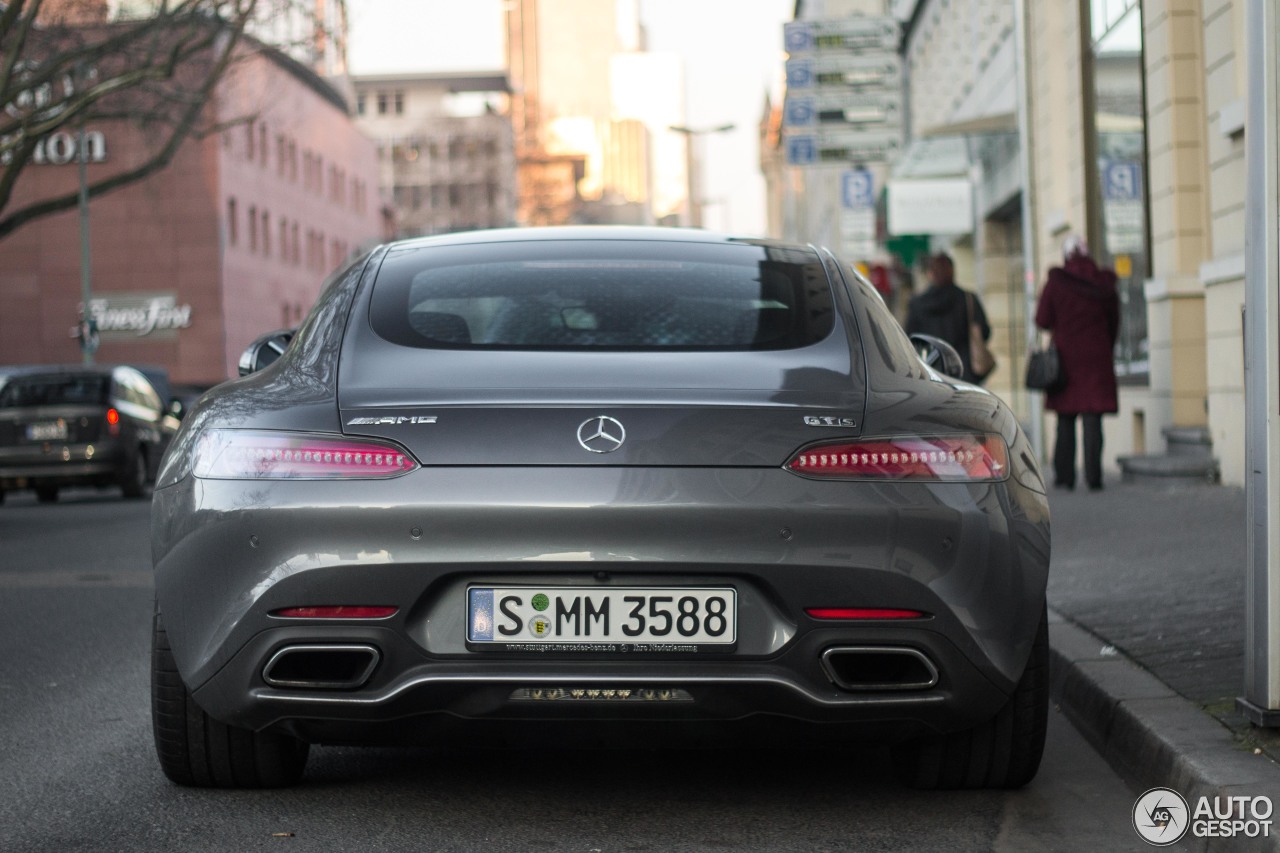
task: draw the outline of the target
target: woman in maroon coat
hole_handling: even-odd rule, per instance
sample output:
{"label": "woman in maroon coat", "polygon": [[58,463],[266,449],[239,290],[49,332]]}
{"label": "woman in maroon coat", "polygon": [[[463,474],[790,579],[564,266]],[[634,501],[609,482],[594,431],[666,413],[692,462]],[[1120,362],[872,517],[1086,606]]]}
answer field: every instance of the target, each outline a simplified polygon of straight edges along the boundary
{"label": "woman in maroon coat", "polygon": [[1056,389],[1047,394],[1046,407],[1058,413],[1057,437],[1054,455],[1055,485],[1067,489],[1075,488],[1076,420],[1082,421],[1085,480],[1091,490],[1102,489],[1102,415],[1118,411],[1113,352],[1119,325],[1119,305],[1114,271],[1099,268],[1090,257],[1084,239],[1071,237],[1064,244],[1064,265],[1051,269],[1034,317],[1038,327],[1051,332],[1060,357],[1062,381]]}

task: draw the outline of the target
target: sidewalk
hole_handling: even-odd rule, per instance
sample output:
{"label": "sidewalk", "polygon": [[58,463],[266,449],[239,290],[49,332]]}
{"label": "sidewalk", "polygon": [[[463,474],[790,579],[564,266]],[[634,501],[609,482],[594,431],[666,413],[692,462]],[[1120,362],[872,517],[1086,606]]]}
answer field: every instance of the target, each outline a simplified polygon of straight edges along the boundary
{"label": "sidewalk", "polygon": [[[1245,596],[1245,497],[1242,489],[1204,485],[1167,486],[1109,481],[1104,491],[1051,491],[1053,549],[1048,593],[1053,674],[1053,700],[1138,792],[1162,785],[1178,791],[1191,803],[1201,796],[1268,796],[1280,809],[1280,730],[1256,729],[1234,710],[1234,701],[1243,691]],[[1189,849],[1280,851],[1280,839],[1194,839],[1189,833],[1181,843]]]}

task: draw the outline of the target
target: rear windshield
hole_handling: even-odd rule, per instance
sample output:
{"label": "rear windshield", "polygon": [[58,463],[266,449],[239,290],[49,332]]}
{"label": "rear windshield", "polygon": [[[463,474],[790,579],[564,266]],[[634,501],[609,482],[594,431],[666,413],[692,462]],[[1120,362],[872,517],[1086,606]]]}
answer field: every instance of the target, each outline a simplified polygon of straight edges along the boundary
{"label": "rear windshield", "polygon": [[109,376],[98,374],[74,375],[44,375],[12,377],[0,388],[0,408],[7,408],[44,405],[84,404],[97,404],[105,402],[110,380]]}
{"label": "rear windshield", "polygon": [[594,349],[627,350],[773,350],[806,346],[827,337],[834,325],[831,288],[819,257],[812,250],[739,244],[604,240],[565,240],[413,248],[392,252],[381,266],[372,296],[371,321],[377,334],[396,343],[415,347],[553,350]]}

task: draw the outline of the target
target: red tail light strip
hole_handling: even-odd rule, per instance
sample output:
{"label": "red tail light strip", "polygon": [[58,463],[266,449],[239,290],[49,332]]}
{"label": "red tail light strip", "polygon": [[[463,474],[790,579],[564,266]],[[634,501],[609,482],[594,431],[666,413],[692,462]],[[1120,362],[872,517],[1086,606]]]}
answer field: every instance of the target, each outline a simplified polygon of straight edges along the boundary
{"label": "red tail light strip", "polygon": [[285,618],[328,619],[380,619],[387,618],[395,614],[399,608],[392,606],[347,606],[319,606],[283,608],[271,612],[272,616]]}
{"label": "red tail light strip", "polygon": [[815,445],[801,450],[784,467],[801,476],[825,478],[977,482],[1003,480],[1008,476],[1008,451],[1003,439],[996,435],[977,434],[952,436],[917,436]]}
{"label": "red tail light strip", "polygon": [[873,620],[896,619],[919,619],[929,615],[919,610],[888,608],[805,608],[806,614],[815,619],[838,620]]}
{"label": "red tail light strip", "polygon": [[283,432],[244,430],[209,430],[201,436],[193,463],[193,471],[197,477],[212,479],[334,479],[387,478],[401,475],[418,467],[417,462],[403,449],[389,442],[363,439],[359,440]]}

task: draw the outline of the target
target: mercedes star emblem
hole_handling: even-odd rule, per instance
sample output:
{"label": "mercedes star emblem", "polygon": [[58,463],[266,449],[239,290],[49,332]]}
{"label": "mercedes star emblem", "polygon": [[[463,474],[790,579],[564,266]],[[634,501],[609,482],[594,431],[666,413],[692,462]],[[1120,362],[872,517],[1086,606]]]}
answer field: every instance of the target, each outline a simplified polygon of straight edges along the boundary
{"label": "mercedes star emblem", "polygon": [[595,453],[605,453],[612,452],[620,448],[625,441],[626,433],[625,429],[619,421],[611,417],[605,416],[598,416],[585,421],[578,427],[577,434],[578,442],[585,450]]}

